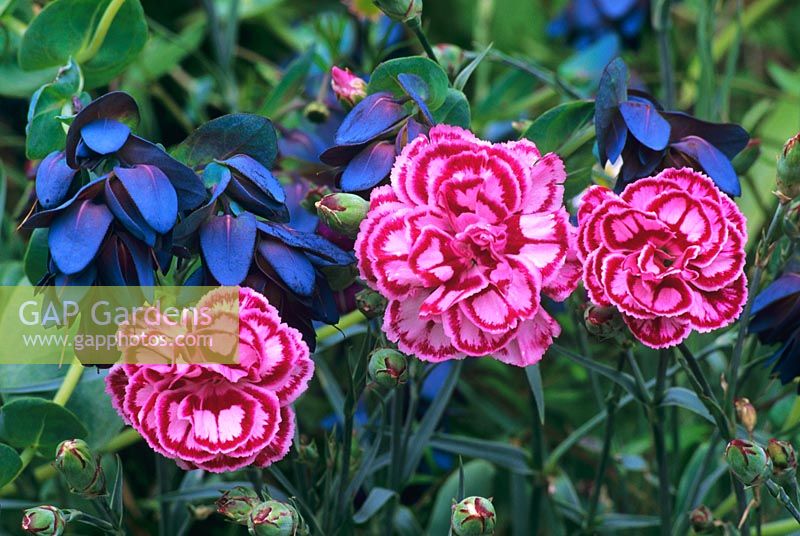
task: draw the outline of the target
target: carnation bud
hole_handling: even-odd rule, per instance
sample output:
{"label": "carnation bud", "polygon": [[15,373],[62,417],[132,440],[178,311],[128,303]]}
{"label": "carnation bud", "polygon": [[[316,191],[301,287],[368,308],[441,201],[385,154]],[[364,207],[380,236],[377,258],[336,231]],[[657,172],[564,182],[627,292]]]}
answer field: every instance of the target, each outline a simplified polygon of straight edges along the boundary
{"label": "carnation bud", "polygon": [[90,450],[86,442],[80,439],[65,440],[57,446],[55,460],[55,467],[64,477],[72,492],[87,497],[95,497],[105,494],[105,476],[101,466]]}
{"label": "carnation bud", "polygon": [[64,513],[56,507],[47,505],[37,507],[25,510],[21,524],[21,528],[28,533],[40,536],[60,536],[64,531],[67,521]]}
{"label": "carnation bud", "polygon": [[743,397],[735,399],[734,404],[737,416],[740,422],[750,435],[755,428],[757,421],[757,411],[748,398]]}
{"label": "carnation bud", "polygon": [[772,470],[772,464],[764,449],[758,445],[750,441],[742,439],[734,439],[728,443],[725,452],[725,458],[732,473],[743,483],[748,486],[754,486],[760,484],[770,477]]}
{"label": "carnation bud", "polygon": [[300,462],[313,466],[318,462],[320,457],[318,448],[314,440],[305,440],[303,437],[297,446],[298,457]]}
{"label": "carnation bud", "polygon": [[256,492],[248,487],[240,486],[236,486],[224,492],[220,498],[216,501],[217,512],[237,524],[246,525],[255,504],[261,501]]}
{"label": "carnation bud", "polygon": [[331,189],[326,186],[316,186],[316,187],[309,189],[300,203],[302,207],[309,211],[309,212],[316,213],[316,203],[320,201],[325,196],[332,193]]}
{"label": "carnation bud", "polygon": [[257,503],[254,507],[250,515],[248,522],[248,528],[251,535],[258,536],[293,536],[297,534],[300,523],[298,512],[292,506],[273,500],[268,501]]}
{"label": "carnation bud", "polygon": [[689,516],[692,529],[699,534],[710,533],[714,528],[714,518],[710,509],[706,505],[701,505],[690,512]]}
{"label": "carnation bud", "polygon": [[436,44],[433,48],[438,61],[448,74],[451,79],[455,77],[458,73],[465,60],[465,55],[463,49],[454,44]]}
{"label": "carnation bud", "polygon": [[389,17],[400,22],[405,22],[416,18],[420,16],[422,12],[423,6],[422,0],[374,0],[376,5]]}
{"label": "carnation bud", "polygon": [[355,297],[358,310],[362,312],[367,319],[372,319],[382,316],[388,304],[388,300],[381,294],[370,289],[363,289],[357,293]]}
{"label": "carnation bud", "polygon": [[778,158],[777,167],[777,186],[779,191],[785,196],[792,199],[800,195],[800,133],[798,135],[788,140]]}
{"label": "carnation bud", "polygon": [[738,175],[746,174],[759,157],[761,153],[761,141],[756,138],[751,138],[743,150],[735,156],[732,162],[734,169]]}
{"label": "carnation bud", "polygon": [[311,101],[305,108],[303,113],[307,119],[313,123],[317,123],[317,124],[326,122],[330,116],[330,111],[326,105],[322,102],[316,101]]}
{"label": "carnation bud", "polygon": [[355,105],[366,97],[367,84],[363,79],[353,74],[348,68],[342,69],[334,65],[331,70],[331,87],[339,100],[351,106]]}
{"label": "carnation bud", "polygon": [[334,193],[326,196],[316,203],[317,212],[322,222],[335,231],[351,238],[356,238],[361,223],[366,216],[369,209],[369,202],[357,195],[345,193]]}
{"label": "carnation bud", "polygon": [[772,463],[773,469],[773,475],[778,482],[782,484],[788,484],[796,477],[797,465],[796,453],[791,443],[773,438],[769,440],[767,447],[767,453]]}
{"label": "carnation bud", "polygon": [[382,387],[388,388],[392,388],[407,382],[408,378],[408,362],[406,356],[396,350],[386,348],[382,348],[372,352],[369,359],[368,369],[368,373],[371,380]]}
{"label": "carnation bud", "polygon": [[584,320],[587,331],[591,334],[601,339],[608,339],[624,337],[627,332],[623,319],[618,310],[614,307],[597,306],[590,303],[584,311]]}
{"label": "carnation bud", "polygon": [[495,510],[490,499],[475,496],[469,497],[454,505],[452,513],[451,522],[453,533],[457,536],[481,536],[494,534],[496,521],[496,517]]}

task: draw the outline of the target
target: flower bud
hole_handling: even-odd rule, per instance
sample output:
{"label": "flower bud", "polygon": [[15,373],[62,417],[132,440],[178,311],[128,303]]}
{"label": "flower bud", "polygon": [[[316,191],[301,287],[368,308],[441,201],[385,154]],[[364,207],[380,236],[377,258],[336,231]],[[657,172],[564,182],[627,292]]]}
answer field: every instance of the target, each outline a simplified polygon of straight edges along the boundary
{"label": "flower bud", "polygon": [[60,536],[64,531],[67,522],[64,514],[57,507],[46,505],[25,510],[21,524],[21,528],[28,533],[40,536]]}
{"label": "flower bud", "polygon": [[101,466],[91,452],[86,442],[80,439],[65,440],[56,448],[55,467],[64,477],[72,492],[87,497],[95,497],[105,494],[105,476]]}
{"label": "flower bud", "polygon": [[767,447],[767,453],[772,463],[773,469],[773,476],[780,484],[788,484],[795,478],[798,465],[795,450],[791,443],[773,438],[769,440]]}
{"label": "flower bud", "polygon": [[764,449],[758,445],[750,441],[741,439],[734,439],[728,443],[725,452],[725,458],[732,473],[743,483],[748,486],[754,486],[760,484],[770,477],[772,470],[772,464]]}
{"label": "flower bud", "polygon": [[422,0],[375,0],[375,4],[389,17],[400,22],[405,22],[416,18],[420,16],[422,12],[423,6]]}
{"label": "flower bud", "polygon": [[777,186],[779,191],[785,196],[792,199],[800,195],[800,133],[798,135],[788,140],[778,158],[777,167]]}
{"label": "flower bud", "polygon": [[584,320],[587,331],[591,334],[601,339],[613,339],[615,338],[624,339],[628,332],[621,315],[615,307],[606,307],[589,304],[584,312]]}
{"label": "flower bud", "polygon": [[731,162],[737,174],[742,175],[746,174],[752,166],[758,159],[761,153],[761,141],[756,138],[752,138],[741,152],[737,154]]}
{"label": "flower bud", "polygon": [[369,209],[369,202],[357,195],[345,193],[334,193],[326,196],[316,203],[317,212],[322,222],[333,230],[351,238],[356,238],[361,223],[366,216]]}
{"label": "flower bud", "polygon": [[353,74],[348,68],[342,69],[334,65],[331,70],[331,87],[339,100],[351,106],[353,106],[362,100],[366,96],[367,84],[364,80]]}
{"label": "flower bud", "polygon": [[379,293],[367,288],[360,291],[355,296],[357,308],[369,319],[377,318],[383,315],[388,304],[388,300]]}
{"label": "flower bud", "polygon": [[257,536],[293,536],[297,534],[300,523],[299,515],[293,507],[287,504],[272,500],[257,503],[254,507],[249,517],[248,526],[250,534]]}
{"label": "flower bud", "polygon": [[303,112],[305,117],[310,121],[317,124],[326,122],[330,116],[330,111],[326,105],[322,102],[316,101],[311,101],[305,108]]}
{"label": "flower bud", "polygon": [[755,408],[752,404],[749,399],[745,397],[735,399],[734,404],[737,416],[739,421],[748,433],[751,434],[755,428],[757,421],[757,413]]}
{"label": "flower bud", "polygon": [[248,487],[241,486],[237,486],[224,492],[220,498],[216,501],[217,512],[237,524],[246,525],[255,504],[261,501],[256,492]]}
{"label": "flower bud", "polygon": [[304,197],[300,202],[301,206],[312,213],[316,213],[316,203],[320,201],[324,197],[332,193],[331,189],[326,186],[315,186],[307,191]]}
{"label": "flower bud", "polygon": [[392,388],[407,382],[408,378],[408,362],[406,356],[395,350],[387,348],[381,348],[372,352],[369,359],[368,369],[368,373],[371,380],[382,387],[388,388]]}
{"label": "flower bud", "polygon": [[496,521],[495,510],[490,499],[474,496],[469,497],[454,505],[452,513],[451,522],[453,533],[457,536],[481,536],[494,534]]}
{"label": "flower bud", "polygon": [[463,65],[465,60],[465,55],[463,49],[453,44],[436,44],[433,48],[438,61],[448,74],[451,79],[455,78]]}
{"label": "flower bud", "polygon": [[715,527],[713,514],[707,506],[701,505],[690,512],[689,517],[691,526],[695,533],[700,534],[705,534],[713,532]]}

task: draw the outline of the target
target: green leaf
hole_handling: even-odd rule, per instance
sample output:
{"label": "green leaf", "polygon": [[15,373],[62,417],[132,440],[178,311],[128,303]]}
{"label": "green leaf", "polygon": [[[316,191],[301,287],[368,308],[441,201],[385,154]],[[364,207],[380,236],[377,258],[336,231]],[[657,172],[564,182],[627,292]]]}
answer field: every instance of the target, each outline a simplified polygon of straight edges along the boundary
{"label": "green leaf", "polygon": [[47,454],[52,455],[57,444],[63,440],[77,438],[85,438],[88,433],[86,428],[71,411],[46,399],[35,397],[21,397],[6,403],[0,410],[0,436],[13,446],[23,448],[34,445],[39,447]]}
{"label": "green leaf", "polygon": [[699,398],[696,393],[688,389],[681,387],[671,387],[665,393],[660,405],[664,406],[677,406],[688,410],[702,417],[712,423],[716,423],[713,417]]}
{"label": "green leaf", "polygon": [[61,118],[66,105],[71,105],[71,98],[81,93],[83,86],[83,77],[80,69],[74,61],[70,60],[68,64],[61,68],[53,82],[45,85],[35,92],[31,99],[28,113],[26,129],[26,154],[29,159],[41,159],[53,152],[64,148],[66,137],[66,132]]}
{"label": "green leaf", "polygon": [[462,437],[445,434],[437,434],[430,440],[429,445],[433,448],[448,452],[473,458],[480,458],[519,474],[530,475],[532,471],[528,463],[528,454],[525,450],[511,445],[506,442],[492,441],[467,437]]}
{"label": "green leaf", "polygon": [[620,371],[596,361],[584,357],[558,345],[552,345],[551,347],[569,359],[608,378],[622,387],[633,397],[640,402],[644,402],[645,400],[634,379],[631,375]]}
{"label": "green leaf", "polygon": [[276,113],[279,109],[298,95],[307,76],[313,64],[313,61],[316,54],[316,47],[312,46],[303,54],[290,63],[276,87],[271,91],[261,108],[260,114],[269,117]]}
{"label": "green leaf", "polygon": [[93,448],[100,448],[105,445],[123,429],[124,423],[110,403],[101,403],[97,401],[106,400],[104,376],[105,378],[106,372],[100,374],[87,371],[82,377],[65,407],[71,411],[84,423],[91,423],[85,440]]}
{"label": "green leaf", "polygon": [[[88,88],[96,87],[109,81],[133,61],[144,46],[147,39],[147,26],[142,8],[139,0],[55,0],[47,5],[33,20],[23,36],[19,51],[19,65],[26,70],[36,70],[66,64],[70,57],[75,57],[81,65]],[[89,47],[94,43],[101,44],[96,50]]]}
{"label": "green leaf", "polygon": [[118,454],[114,456],[115,470],[114,477],[110,487],[110,494],[108,500],[108,504],[111,510],[115,515],[117,520],[122,521],[124,512],[123,501],[123,482],[122,461]]}
{"label": "green leaf", "polygon": [[207,20],[202,17],[196,17],[176,35],[165,31],[155,31],[140,54],[127,70],[125,74],[125,85],[140,87],[168,73],[184,59],[199,48],[206,34]]}
{"label": "green leaf", "polygon": [[470,128],[471,118],[471,112],[469,103],[466,97],[461,91],[449,87],[444,103],[432,114],[436,122],[466,128]]}
{"label": "green leaf", "polygon": [[16,450],[9,446],[4,444],[0,444],[0,487],[4,486],[14,480],[22,468],[22,462]]}
{"label": "green leaf", "polygon": [[396,493],[393,490],[377,487],[370,490],[369,494],[360,508],[353,516],[353,521],[357,524],[363,524],[375,515]]}
{"label": "green leaf", "polygon": [[470,77],[484,59],[492,47],[491,42],[486,48],[467,65],[460,71],[453,83],[454,88],[460,91],[463,91]]}
{"label": "green leaf", "polygon": [[244,154],[250,156],[269,169],[277,155],[277,137],[271,121],[259,115],[239,113],[222,116],[202,125],[173,150],[173,156],[193,168],[199,168],[216,160],[224,160],[237,154]]}
{"label": "green leaf", "polygon": [[379,65],[372,74],[368,86],[368,93],[372,94],[383,91],[392,93],[397,97],[404,97],[406,94],[397,79],[398,74],[409,73],[418,76],[427,84],[429,90],[426,102],[432,113],[443,105],[447,97],[449,82],[446,72],[436,63],[429,59],[419,56],[414,57],[400,58],[387,61]]}
{"label": "green leaf", "polygon": [[545,419],[545,402],[540,369],[538,363],[525,368],[528,380],[536,405],[540,422],[544,425]]}
{"label": "green leaf", "polygon": [[522,136],[534,142],[542,153],[556,152],[578,131],[592,120],[594,112],[594,102],[581,100],[564,103],[549,110],[537,118]]}
{"label": "green leaf", "polygon": [[36,284],[48,271],[48,258],[49,254],[48,239],[48,229],[42,228],[37,228],[32,232],[23,261],[25,273],[28,279],[32,284]]}
{"label": "green leaf", "polygon": [[[459,471],[455,470],[448,477],[437,492],[429,523],[427,534],[432,535],[447,535],[450,527],[450,522],[452,501],[457,497],[458,489]],[[494,495],[494,482],[497,471],[491,463],[483,460],[473,460],[466,463],[463,468],[464,476],[464,496],[475,496],[490,497]]]}

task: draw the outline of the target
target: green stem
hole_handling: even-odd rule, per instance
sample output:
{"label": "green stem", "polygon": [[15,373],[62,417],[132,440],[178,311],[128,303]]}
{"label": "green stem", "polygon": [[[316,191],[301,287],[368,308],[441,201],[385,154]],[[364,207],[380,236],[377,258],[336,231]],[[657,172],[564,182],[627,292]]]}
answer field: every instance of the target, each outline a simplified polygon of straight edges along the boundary
{"label": "green stem", "polygon": [[117,14],[126,0],[112,0],[106,8],[92,37],[87,47],[77,53],[76,61],[81,64],[90,60],[98,53],[104,42],[110,28]]}
{"label": "green stem", "polygon": [[653,14],[653,26],[657,33],[659,50],[661,82],[664,93],[664,104],[667,109],[671,109],[674,107],[675,95],[675,88],[673,66],[673,55],[669,40],[670,16],[671,0],[660,0],[656,5]]}
{"label": "green stem", "polygon": [[658,494],[660,519],[661,519],[660,530],[662,535],[666,536],[670,534],[672,500],[670,490],[669,466],[667,459],[666,443],[664,429],[664,409],[661,403],[665,393],[667,374],[671,352],[662,349],[659,353],[659,361],[651,413],[651,426],[653,434],[658,472],[659,488]]}
{"label": "green stem", "polygon": [[407,21],[406,24],[413,32],[419,41],[429,58],[438,64],[438,59],[429,42],[423,30],[420,17],[416,17]]}
{"label": "green stem", "polygon": [[[613,436],[616,412],[618,408],[621,389],[619,383],[614,383],[607,398],[606,405],[606,425],[600,459],[597,469],[592,493],[586,515],[585,522],[585,528],[590,531],[593,527],[598,507],[603,480],[608,464]],[[620,356],[617,366],[617,371],[622,373],[626,359],[626,353]]]}
{"label": "green stem", "polygon": [[714,418],[722,438],[727,442],[734,438],[734,429],[727,417],[720,407],[714,394],[708,382],[698,364],[694,356],[684,343],[680,343],[677,348],[681,351],[677,356],[679,363],[683,366],[686,371],[692,386],[698,396]]}
{"label": "green stem", "polygon": [[769,247],[780,225],[785,207],[784,203],[779,203],[774,213],[766,234],[759,247],[756,255],[754,272],[749,287],[748,299],[739,321],[739,328],[735,345],[732,354],[727,373],[727,379],[730,386],[725,399],[725,406],[731,419],[735,417],[733,402],[736,396],[738,387],[738,378],[747,330],[749,325],[750,313],[754,299],[759,289],[765,263],[769,254]]}
{"label": "green stem", "polygon": [[363,322],[367,318],[359,311],[354,311],[342,317],[336,325],[329,325],[323,326],[317,329],[316,332],[317,341],[321,342],[331,337],[342,334],[342,331]]}
{"label": "green stem", "polygon": [[768,479],[765,483],[766,486],[771,495],[788,511],[800,526],[800,513],[783,488],[773,481]]}

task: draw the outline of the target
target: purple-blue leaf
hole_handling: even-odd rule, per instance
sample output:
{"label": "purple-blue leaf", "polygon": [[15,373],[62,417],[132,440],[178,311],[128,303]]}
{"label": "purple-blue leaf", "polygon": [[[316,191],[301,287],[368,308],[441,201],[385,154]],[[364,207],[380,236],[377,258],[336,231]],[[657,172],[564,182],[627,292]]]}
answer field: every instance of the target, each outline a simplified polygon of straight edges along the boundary
{"label": "purple-blue leaf", "polygon": [[607,158],[612,164],[616,162],[618,158],[621,154],[627,141],[628,131],[627,127],[621,114],[615,114],[613,119],[608,128],[606,138],[606,146]]}
{"label": "purple-blue leaf", "polygon": [[647,147],[654,150],[663,150],[669,142],[670,136],[670,125],[653,106],[641,102],[629,101],[620,104],[619,110],[630,132],[636,139]]}
{"label": "purple-blue leaf", "polygon": [[52,152],[41,162],[37,170],[35,184],[36,195],[40,206],[44,209],[49,209],[57,206],[64,201],[77,170],[74,170],[67,165],[64,152]]}
{"label": "purple-blue leaf", "polygon": [[353,192],[366,190],[375,186],[388,177],[396,156],[395,145],[387,140],[370,145],[366,148],[353,159],[345,169],[340,180],[341,189],[346,192]]}
{"label": "purple-blue leaf", "polygon": [[105,205],[96,203],[88,199],[74,204],[53,220],[48,237],[48,243],[53,260],[60,271],[66,274],[75,274],[85,269],[95,257],[113,219],[113,215]]}
{"label": "purple-blue leaf", "polygon": [[627,100],[627,80],[628,76],[626,64],[621,58],[617,58],[606,66],[600,80],[595,101],[595,125],[600,161],[604,165],[609,158],[607,149],[611,135],[609,131],[613,120],[618,114],[619,105]]}
{"label": "purple-blue leaf", "polygon": [[237,217],[227,215],[215,216],[209,219],[200,229],[200,244],[206,266],[217,281],[223,285],[237,285],[244,280],[250,267],[256,240],[256,219],[251,213],[244,213]]}
{"label": "purple-blue leaf", "polygon": [[82,141],[93,151],[102,155],[106,155],[114,153],[122,147],[131,133],[129,126],[111,119],[105,118],[93,121],[84,126],[81,130]]}
{"label": "purple-blue leaf", "polygon": [[174,225],[177,219],[178,201],[175,190],[166,175],[156,167],[148,165],[138,165],[131,168],[114,167],[114,172],[127,191],[139,212],[150,227],[160,234],[167,233]]}
{"label": "purple-blue leaf", "polygon": [[104,190],[105,177],[100,177],[85,185],[68,200],[53,208],[36,212],[24,220],[22,224],[22,228],[33,228],[48,227],[56,217],[69,207],[79,201],[87,199],[92,199]]}
{"label": "purple-blue leaf", "polygon": [[408,73],[400,73],[397,77],[399,85],[403,88],[404,92],[416,103],[425,118],[433,126],[435,122],[426,102],[430,97],[430,91],[428,85],[418,76]]}
{"label": "purple-blue leaf", "polygon": [[634,7],[637,1],[638,0],[596,0],[596,3],[603,14],[610,19],[615,20],[621,17]]}
{"label": "purple-blue leaf", "polygon": [[231,168],[243,176],[251,180],[259,189],[268,194],[277,202],[282,203],[286,202],[286,194],[282,185],[272,174],[272,173],[257,161],[247,155],[239,154],[221,162]]}
{"label": "purple-blue leaf", "polygon": [[429,127],[424,126],[413,118],[410,118],[401,128],[395,140],[395,151],[398,155],[406,145],[422,134],[427,133]]}
{"label": "purple-blue leaf", "polygon": [[339,321],[339,313],[334,294],[325,278],[321,276],[317,278],[316,290],[313,294],[311,306],[312,317],[316,320],[329,324],[334,324]]}
{"label": "purple-blue leaf", "polygon": [[203,183],[193,170],[176,160],[159,147],[132,134],[125,144],[119,151],[117,155],[123,164],[130,167],[140,164],[152,165],[160,169],[168,178],[177,194],[178,202],[178,210],[188,210],[198,207],[206,201],[207,193]]}
{"label": "purple-blue leaf", "polygon": [[678,151],[694,159],[705,172],[723,192],[735,197],[741,195],[741,186],[737,175],[728,157],[707,141],[697,136],[689,136],[671,145],[672,150]]}
{"label": "purple-blue leaf", "polygon": [[703,138],[717,148],[731,160],[746,147],[750,137],[746,130],[739,125],[728,123],[713,123],[701,120],[681,112],[668,112],[664,114],[671,125],[671,141],[676,142],[688,136],[694,135]]}
{"label": "purple-blue leaf", "polygon": [[328,165],[337,167],[347,165],[368,143],[353,145],[338,145],[328,148],[319,155],[319,160],[323,163]]}
{"label": "purple-blue leaf", "polygon": [[274,270],[292,292],[302,296],[310,296],[314,290],[316,275],[315,268],[309,261],[304,253],[294,250],[278,240],[262,237],[259,242],[258,251],[262,257]]}
{"label": "purple-blue leaf", "polygon": [[155,245],[156,237],[156,232],[144,219],[134,203],[125,187],[112,175],[105,183],[105,200],[106,204],[116,218],[128,231],[151,247]]}
{"label": "purple-blue leaf", "polygon": [[753,302],[751,314],[755,315],[768,306],[782,299],[792,295],[800,293],[800,274],[792,273],[786,273],[773,282],[757,295]]}
{"label": "purple-blue leaf", "polygon": [[126,257],[132,265],[127,267],[128,272],[132,267],[137,276],[139,286],[146,287],[151,287],[155,286],[155,269],[152,252],[146,245],[125,233],[120,233],[119,237],[128,253]]}
{"label": "purple-blue leaf", "polygon": [[337,131],[335,139],[336,145],[356,145],[368,142],[390,130],[407,115],[401,104],[396,101],[390,93],[379,92],[369,96],[356,105],[346,117]]}
{"label": "purple-blue leaf", "polygon": [[259,221],[257,225],[259,230],[265,234],[281,241],[288,246],[305,250],[328,261],[334,265],[344,266],[353,263],[354,259],[351,254],[346,252],[328,240],[315,233],[303,232],[298,231],[281,224],[269,222]]}
{"label": "purple-blue leaf", "polygon": [[139,111],[135,100],[127,93],[116,91],[104,95],[94,100],[78,113],[72,122],[67,134],[65,152],[68,165],[75,169],[79,168],[76,153],[82,138],[82,132],[85,126],[99,119],[111,119],[135,129],[139,119]]}

